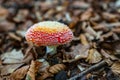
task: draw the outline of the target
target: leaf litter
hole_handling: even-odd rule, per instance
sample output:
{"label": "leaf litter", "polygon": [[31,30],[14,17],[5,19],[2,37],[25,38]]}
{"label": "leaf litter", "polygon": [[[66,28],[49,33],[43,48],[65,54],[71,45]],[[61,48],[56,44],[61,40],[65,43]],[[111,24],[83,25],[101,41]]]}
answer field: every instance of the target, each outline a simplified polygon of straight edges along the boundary
{"label": "leaf litter", "polygon": [[[8,1],[1,0],[0,3],[1,4],[0,9],[0,65],[0,80],[5,80],[3,79],[10,80],[46,80],[67,80],[65,79],[72,80],[99,80],[97,79],[104,80],[119,80],[120,68],[119,70],[120,64],[120,23],[120,19],[119,15],[120,11],[120,1],[118,0],[113,1],[109,0],[102,1],[94,0],[55,0],[51,1],[47,0],[43,1],[35,0],[26,0],[22,1],[14,0],[6,0]],[[57,50],[57,54],[49,55],[44,59],[44,57],[46,50],[44,46],[39,47],[35,46],[31,46],[24,38],[26,31],[29,27],[35,23],[42,21],[46,21],[47,20],[58,21],[62,23],[67,24],[73,32],[75,38],[69,43],[64,45],[58,46]]]}

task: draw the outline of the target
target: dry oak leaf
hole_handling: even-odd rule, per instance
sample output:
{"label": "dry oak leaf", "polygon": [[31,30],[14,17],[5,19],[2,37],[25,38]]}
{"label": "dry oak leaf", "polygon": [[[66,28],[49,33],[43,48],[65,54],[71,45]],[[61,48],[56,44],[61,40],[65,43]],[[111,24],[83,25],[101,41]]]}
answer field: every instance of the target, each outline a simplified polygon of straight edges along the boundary
{"label": "dry oak leaf", "polygon": [[90,49],[89,52],[89,54],[86,60],[87,61],[90,63],[96,63],[102,60],[102,57],[100,53],[95,49]]}
{"label": "dry oak leaf", "polygon": [[78,59],[79,57],[79,59],[83,58],[87,58],[89,49],[90,46],[88,45],[77,44],[79,45],[75,46],[72,52],[70,52],[71,56],[75,59]]}
{"label": "dry oak leaf", "polygon": [[120,62],[116,62],[112,64],[114,65],[111,66],[112,71],[117,74],[120,74]]}
{"label": "dry oak leaf", "polygon": [[53,75],[53,74],[48,72],[48,71],[43,72],[45,73],[41,73],[41,76],[37,79],[40,80],[44,80],[48,77],[52,77]]}
{"label": "dry oak leaf", "polygon": [[5,21],[0,21],[0,32],[2,32],[7,31],[5,32],[12,30],[16,29],[15,28],[15,24],[11,22],[4,20]]}
{"label": "dry oak leaf", "polygon": [[67,67],[63,64],[57,64],[52,66],[51,66],[48,71],[53,74],[55,74],[62,70],[63,70]]}
{"label": "dry oak leaf", "polygon": [[6,65],[0,66],[0,73],[1,71],[0,75],[2,76],[7,75],[14,72],[14,71],[24,64],[25,63],[19,63],[21,64],[16,64]]}
{"label": "dry oak leaf", "polygon": [[10,63],[8,64],[15,63],[21,63],[21,62],[24,57],[24,55],[23,55],[21,50],[18,50],[14,49],[10,52],[7,52],[2,54],[0,57],[3,62],[2,63],[6,64]]}
{"label": "dry oak leaf", "polygon": [[9,11],[5,8],[0,6],[0,20],[4,20],[8,15]]}
{"label": "dry oak leaf", "polygon": [[18,69],[10,75],[10,80],[20,80],[24,78],[27,73],[29,66],[28,65],[26,66],[21,67],[23,68]]}
{"label": "dry oak leaf", "polygon": [[35,77],[37,72],[39,68],[39,66],[43,65],[40,63],[42,62],[37,61],[33,61],[32,59],[31,64],[29,70],[27,73],[26,80],[35,80]]}
{"label": "dry oak leaf", "polygon": [[89,20],[92,15],[93,10],[91,9],[93,8],[89,8],[89,9],[85,11],[85,12],[81,14],[81,16],[80,20],[82,21]]}

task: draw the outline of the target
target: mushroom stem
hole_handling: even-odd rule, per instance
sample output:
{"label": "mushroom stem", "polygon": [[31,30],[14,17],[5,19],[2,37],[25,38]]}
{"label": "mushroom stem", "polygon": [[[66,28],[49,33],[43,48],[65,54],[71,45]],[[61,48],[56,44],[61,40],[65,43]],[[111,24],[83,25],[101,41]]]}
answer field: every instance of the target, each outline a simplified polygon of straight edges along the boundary
{"label": "mushroom stem", "polygon": [[56,53],[57,52],[57,48],[56,50],[57,46],[46,46],[46,54],[49,54],[49,52],[51,56],[52,55]]}

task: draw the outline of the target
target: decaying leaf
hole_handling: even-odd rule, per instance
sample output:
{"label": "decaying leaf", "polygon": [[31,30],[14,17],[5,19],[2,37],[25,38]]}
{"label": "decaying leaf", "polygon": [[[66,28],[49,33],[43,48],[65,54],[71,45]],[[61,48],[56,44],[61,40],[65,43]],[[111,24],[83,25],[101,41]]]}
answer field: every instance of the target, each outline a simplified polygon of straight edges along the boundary
{"label": "decaying leaf", "polygon": [[90,63],[96,63],[102,60],[102,57],[100,53],[95,49],[90,49],[89,52],[89,54],[86,60],[87,61]]}
{"label": "decaying leaf", "polygon": [[120,62],[117,61],[116,63],[115,61],[111,67],[112,71],[117,74],[120,74]]}
{"label": "decaying leaf", "polygon": [[85,11],[81,16],[81,21],[88,20],[89,20],[92,15],[92,11],[93,11],[91,8],[87,8],[89,9]]}
{"label": "decaying leaf", "polygon": [[[86,59],[88,55],[88,50],[89,52],[90,45],[84,45],[80,44],[78,45],[73,48],[73,51],[69,53],[69,54],[72,59],[68,59],[67,57],[67,60],[63,60],[63,62],[69,62],[70,63],[76,61],[80,59]],[[66,54],[67,54],[67,53],[66,52]]]}
{"label": "decaying leaf", "polygon": [[104,50],[102,48],[101,53],[103,57],[104,55],[105,59],[109,59],[110,58],[112,60],[118,60],[118,58],[113,55],[112,55],[108,53]]}
{"label": "decaying leaf", "polygon": [[4,61],[2,63],[6,64],[9,63],[17,63],[21,62],[24,57],[20,49],[19,51],[18,51],[14,49],[10,52],[7,52],[3,54],[0,56],[2,58],[0,59]]}
{"label": "decaying leaf", "polygon": [[37,79],[40,80],[44,80],[49,77],[52,77],[53,75],[53,74],[48,72],[48,71],[43,72],[45,73],[41,73],[41,76]]}
{"label": "decaying leaf", "polygon": [[86,45],[84,46],[80,44],[76,46],[75,46],[74,50],[71,52],[69,53],[75,58],[79,58],[77,57],[83,58],[87,58],[88,54],[89,45]]}
{"label": "decaying leaf", "polygon": [[17,13],[16,17],[13,18],[15,22],[18,22],[25,21],[25,17],[29,14],[28,10],[24,9],[23,10],[19,10],[18,15]]}
{"label": "decaying leaf", "polygon": [[62,70],[63,70],[67,67],[63,64],[58,64],[54,65],[49,68],[49,72],[53,74],[55,74]]}
{"label": "decaying leaf", "polygon": [[24,64],[22,63],[20,64],[14,64],[2,66],[0,69],[0,73],[1,71],[0,75],[7,75],[13,72],[21,66]]}
{"label": "decaying leaf", "polygon": [[24,66],[18,69],[10,75],[10,80],[20,80],[24,78],[28,70],[29,66],[27,65],[28,66]]}
{"label": "decaying leaf", "polygon": [[48,62],[44,59],[39,59],[38,61],[42,63],[42,64],[39,68],[39,69],[38,73],[42,75],[37,79],[39,80],[43,80],[47,78],[48,77],[52,77],[54,75],[52,73],[48,72],[48,70],[50,66]]}
{"label": "decaying leaf", "polygon": [[7,9],[0,6],[0,20],[4,19],[3,20],[8,16],[8,10]]}
{"label": "decaying leaf", "polygon": [[[82,75],[81,79],[77,78],[80,80],[87,80],[85,79],[92,80],[119,80],[120,78],[115,77],[116,74],[120,75],[119,66],[120,62],[120,15],[120,0],[21,0],[0,0],[0,56],[0,80],[22,80],[26,78],[26,80],[64,80],[68,79],[69,80],[75,76],[79,77],[79,74],[83,74],[89,71],[85,76]],[[25,36],[26,30],[33,25],[38,22],[44,21],[48,21],[48,20],[61,22],[69,26],[69,28],[73,31],[74,39],[70,43],[58,46],[56,50],[57,50],[57,54],[53,55],[49,55],[46,57],[44,57],[46,50],[44,46],[33,46],[29,47],[29,43],[26,42]],[[67,70],[65,70],[64,66],[69,66]],[[32,63],[31,60],[35,60]],[[63,60],[64,64],[61,64]],[[30,65],[29,69],[27,65]],[[40,58],[45,58],[44,60]],[[70,79],[67,77],[68,75]],[[72,79],[73,80],[77,79]]]}
{"label": "decaying leaf", "polygon": [[38,70],[39,73],[43,72],[44,73],[50,66],[48,62],[44,59],[40,59],[37,61],[41,62],[41,66],[39,68],[39,72]]}
{"label": "decaying leaf", "polygon": [[33,61],[32,59],[31,64],[29,70],[27,73],[26,80],[37,80],[35,79],[36,73],[37,71],[38,73],[39,66],[42,64],[38,61]]}
{"label": "decaying leaf", "polygon": [[120,16],[117,15],[105,12],[102,13],[104,19],[111,21],[117,21],[117,18]]}
{"label": "decaying leaf", "polygon": [[[7,21],[1,21],[0,24],[0,32],[8,31],[16,29],[15,28],[15,24],[11,22]],[[8,26],[9,26],[9,27],[8,28]]]}
{"label": "decaying leaf", "polygon": [[11,32],[8,33],[8,34],[12,39],[20,41],[22,40],[22,38],[18,36]]}
{"label": "decaying leaf", "polygon": [[72,7],[75,8],[81,8],[85,9],[91,6],[90,5],[89,3],[86,3],[82,1],[77,1],[77,0],[73,2]]}
{"label": "decaying leaf", "polygon": [[83,34],[81,34],[80,37],[81,43],[84,45],[88,45],[88,42],[85,35]]}

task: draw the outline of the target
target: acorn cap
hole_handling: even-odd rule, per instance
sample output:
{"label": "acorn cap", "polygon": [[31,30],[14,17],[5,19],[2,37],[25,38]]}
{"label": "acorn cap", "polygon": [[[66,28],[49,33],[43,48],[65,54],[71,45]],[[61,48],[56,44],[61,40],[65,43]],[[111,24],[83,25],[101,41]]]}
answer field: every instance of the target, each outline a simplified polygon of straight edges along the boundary
{"label": "acorn cap", "polygon": [[44,22],[40,22],[36,24],[35,24],[31,27],[30,27],[26,33],[25,37],[27,41],[32,43],[38,46],[47,46],[60,45],[65,44],[71,41],[73,37],[73,33],[72,32],[66,24],[65,26],[65,24],[54,21],[42,21]]}

